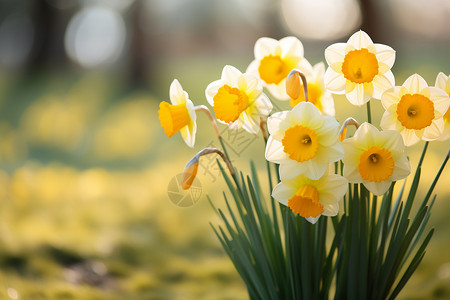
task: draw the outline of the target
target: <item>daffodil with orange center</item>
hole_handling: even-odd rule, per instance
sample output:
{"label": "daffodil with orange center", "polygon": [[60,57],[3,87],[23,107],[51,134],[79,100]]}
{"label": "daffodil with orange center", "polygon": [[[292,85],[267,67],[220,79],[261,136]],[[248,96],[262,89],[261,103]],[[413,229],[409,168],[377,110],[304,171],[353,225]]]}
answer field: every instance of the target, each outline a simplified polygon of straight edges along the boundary
{"label": "daffodil with orange center", "polygon": [[[312,71],[308,73],[304,74],[307,80],[308,101],[315,105],[319,110],[323,114],[331,116],[335,116],[335,110],[333,98],[330,92],[325,88],[324,81],[325,66],[323,62],[321,62],[308,69],[311,69]],[[305,95],[303,85],[298,77],[297,82],[297,86],[298,94],[292,97],[290,94],[290,106],[293,107],[299,103],[305,101]]]}
{"label": "daffodil with orange center", "polygon": [[332,174],[326,174],[317,180],[313,180],[303,175],[287,180],[283,180],[272,190],[272,196],[278,201],[284,205],[288,206],[293,212],[300,215],[313,224],[316,223],[321,215],[328,216],[336,216],[339,211],[339,202],[343,197],[347,191],[348,187],[348,180],[341,176]]}
{"label": "daffodil with orange center", "polygon": [[[450,96],[450,76],[445,75],[444,73],[440,72],[437,77],[436,80],[435,87],[439,88],[444,91]],[[450,107],[446,112],[443,117],[444,123],[444,127],[443,132],[439,140],[444,141],[448,139],[450,139]]]}
{"label": "daffodil with orange center", "polygon": [[383,92],[395,85],[395,79],[391,70],[395,60],[395,52],[391,47],[381,44],[374,44],[369,36],[364,31],[358,31],[352,35],[346,43],[337,43],[330,46],[325,50],[325,57],[329,66],[325,74],[325,86],[331,93],[338,94],[345,94],[350,103],[360,106],[366,103],[372,98],[380,99]]}
{"label": "daffodil with orange center", "polygon": [[267,122],[270,135],[267,143],[265,155],[267,160],[280,164],[280,171],[281,179],[290,179],[302,174],[314,180],[318,179],[324,175],[329,163],[335,162],[341,159],[344,155],[343,148],[338,138],[339,124],[333,117],[321,115],[318,109],[311,102],[301,102],[290,111],[284,111],[276,113],[269,117]]}
{"label": "daffodil with orange center", "polygon": [[296,37],[286,37],[280,40],[279,41],[271,38],[264,37],[257,40],[254,49],[255,60],[249,65],[246,72],[254,74],[259,77],[272,95],[279,100],[289,100],[287,93],[286,95],[285,84],[286,78],[290,71],[295,68],[299,69],[303,72],[311,72],[311,66],[303,56],[304,54],[303,44]]}
{"label": "daffodil with orange center", "polygon": [[363,123],[357,130],[352,138],[348,138],[343,141],[345,152],[343,160],[344,166],[344,176],[352,183],[363,183],[366,188],[375,195],[383,195],[389,188],[392,182],[405,178],[410,174],[410,164],[404,153],[404,145],[402,137],[397,131],[393,130],[380,131],[374,126],[368,123]]}
{"label": "daffodil with orange center", "polygon": [[251,74],[246,73],[242,74],[239,70],[231,66],[225,66],[222,72],[221,79],[210,83],[206,89],[206,98],[214,110],[215,115],[219,122],[229,125],[229,128],[234,129],[242,128],[251,133],[258,134],[260,127],[260,117],[266,118],[272,109],[272,105],[269,99],[263,92],[263,87],[259,78]]}
{"label": "daffodil with orange center", "polygon": [[447,111],[450,105],[450,99],[446,92],[439,88],[433,87],[429,87],[424,79],[416,73],[407,79],[402,86],[397,86],[390,89],[383,93],[381,100],[383,106],[386,111],[383,115],[380,125],[382,129],[399,131],[402,136],[406,146],[410,146],[422,140],[428,141],[435,140],[441,137],[444,127],[444,121],[443,117]]}
{"label": "daffodil with orange center", "polygon": [[195,136],[197,128],[196,121],[196,115],[194,106],[187,93],[183,89],[180,83],[175,78],[170,87],[170,103],[166,102],[161,102],[159,108],[160,108],[158,112],[161,125],[164,129],[165,134],[170,137],[179,132],[180,132],[184,140],[189,147],[193,147],[195,143]]}

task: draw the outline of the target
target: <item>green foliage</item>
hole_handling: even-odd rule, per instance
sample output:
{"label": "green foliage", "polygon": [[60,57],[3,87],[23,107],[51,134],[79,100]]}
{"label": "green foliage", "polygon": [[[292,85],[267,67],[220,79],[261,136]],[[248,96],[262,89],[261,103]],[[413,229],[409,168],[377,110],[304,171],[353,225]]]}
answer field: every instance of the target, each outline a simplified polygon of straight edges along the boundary
{"label": "green foliage", "polygon": [[[381,199],[373,195],[361,184],[349,184],[349,190],[343,201],[345,212],[335,217],[329,218],[322,216],[317,223],[313,225],[273,199],[267,202],[254,165],[251,163],[251,176],[246,177],[241,173],[230,177],[221,166],[222,173],[231,194],[231,199],[224,193],[227,209],[224,211],[213,206],[223,221],[223,225],[211,225],[221,243],[246,285],[250,299],[394,299],[404,287],[424,257],[426,248],[435,230],[425,229],[435,197],[430,200],[434,188],[449,157],[448,154],[428,191],[417,210],[412,210],[420,179],[421,168],[428,145],[426,142],[410,190],[406,192],[404,184],[395,200],[393,199],[395,182]],[[269,193],[273,187],[272,165],[267,163]]]}

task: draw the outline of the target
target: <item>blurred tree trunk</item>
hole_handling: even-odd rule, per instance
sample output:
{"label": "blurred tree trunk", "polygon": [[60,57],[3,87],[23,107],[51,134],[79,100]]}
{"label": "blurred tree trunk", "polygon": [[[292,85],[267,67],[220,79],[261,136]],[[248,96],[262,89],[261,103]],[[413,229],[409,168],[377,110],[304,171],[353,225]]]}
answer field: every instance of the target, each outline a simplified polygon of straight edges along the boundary
{"label": "blurred tree trunk", "polygon": [[385,41],[386,37],[383,35],[383,31],[381,30],[380,21],[379,10],[376,1],[372,0],[360,0],[360,4],[362,17],[361,31],[362,30],[369,34],[373,41],[379,43]]}
{"label": "blurred tree trunk", "polygon": [[40,69],[52,66],[60,67],[66,65],[68,62],[65,52],[64,45],[64,34],[70,17],[73,11],[69,10],[59,10],[55,7],[49,4],[49,2],[45,0],[36,0],[32,2],[32,16],[35,32],[35,36],[33,50],[29,62],[29,67],[32,69]]}
{"label": "blurred tree trunk", "polygon": [[131,36],[129,56],[129,86],[132,88],[140,88],[148,86],[148,80],[152,79],[147,77],[152,75],[147,71],[151,66],[151,53],[147,53],[147,37],[141,27],[141,19],[142,1],[137,0],[133,5],[131,12],[131,32]]}

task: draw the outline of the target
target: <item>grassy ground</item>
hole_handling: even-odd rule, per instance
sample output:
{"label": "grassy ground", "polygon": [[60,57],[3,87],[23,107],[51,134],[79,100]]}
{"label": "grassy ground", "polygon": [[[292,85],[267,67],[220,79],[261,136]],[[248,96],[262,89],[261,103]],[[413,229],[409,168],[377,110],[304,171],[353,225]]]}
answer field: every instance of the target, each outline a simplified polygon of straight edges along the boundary
{"label": "grassy ground", "polygon": [[[202,186],[200,201],[192,207],[181,208],[168,201],[167,190],[168,182],[180,172],[191,156],[204,147],[218,146],[205,116],[199,116],[198,140],[194,149],[187,148],[178,135],[168,140],[157,120],[158,100],[148,92],[120,92],[120,85],[112,79],[93,74],[87,76],[61,79],[60,75],[14,80],[7,76],[0,87],[0,162],[2,166],[0,179],[0,299],[247,299],[245,288],[210,228],[209,222],[218,222],[204,195],[209,194],[218,206],[222,205],[221,195],[224,185],[216,167],[205,162],[200,169],[198,178]],[[401,295],[400,299],[445,299],[450,297],[450,242],[450,221],[447,215],[450,210],[450,172],[447,168],[436,190],[440,192],[429,223],[437,229],[422,264]],[[237,166],[245,171],[251,158],[263,171],[263,142],[261,137],[249,137],[244,134],[232,135],[226,132]],[[203,86],[219,77],[221,65],[200,77],[197,70],[188,64],[181,67],[195,72],[179,79],[196,103],[204,105]],[[421,189],[425,191],[450,144],[437,142],[432,144],[426,163]],[[366,110],[353,108],[342,98],[336,98],[337,118],[342,122],[349,114],[362,122],[366,119]],[[379,121],[382,110],[380,102],[373,102],[374,124]],[[408,150],[413,165],[417,162],[421,144]],[[167,92],[172,72],[180,70],[168,70],[161,80]],[[430,84],[437,73],[434,69],[425,75]]]}

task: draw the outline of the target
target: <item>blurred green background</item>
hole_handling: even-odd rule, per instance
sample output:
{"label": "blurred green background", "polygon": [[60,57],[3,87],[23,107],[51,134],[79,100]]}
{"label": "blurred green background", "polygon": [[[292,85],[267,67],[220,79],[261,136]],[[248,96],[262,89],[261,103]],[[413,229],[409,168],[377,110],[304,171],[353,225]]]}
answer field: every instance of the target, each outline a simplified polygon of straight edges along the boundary
{"label": "blurred green background", "polygon": [[[210,82],[219,79],[223,65],[230,64],[244,71],[253,58],[253,46],[258,37],[267,36],[279,39],[288,35],[298,36],[305,46],[305,57],[313,64],[324,60],[323,50],[332,43],[346,40],[355,31],[362,27],[376,42],[391,45],[398,53],[393,70],[398,86],[413,73],[419,73],[432,86],[439,71],[450,73],[450,5],[446,0],[320,1],[294,0],[214,0],[32,0],[26,1],[0,0],[0,299],[247,299],[245,287],[218,242],[208,223],[219,222],[205,197],[207,193],[219,207],[223,205],[221,192],[225,187],[214,161],[202,161],[198,176],[202,189],[197,204],[185,208],[173,205],[168,196],[168,183],[182,171],[186,162],[203,147],[219,147],[206,116],[198,114],[199,131],[194,149],[188,148],[178,134],[169,140],[160,127],[157,115],[159,101],[168,101],[169,86],[174,77],[179,80],[196,105],[205,104],[204,90]],[[450,299],[450,185],[450,171],[448,167],[436,188],[438,196],[429,224],[437,229],[423,262],[399,298],[404,299]],[[254,160],[264,177],[264,145],[262,137],[230,132],[221,127],[237,168],[249,171],[249,159]],[[448,142],[433,142],[427,156],[420,191],[424,194],[450,146]],[[350,115],[361,121],[366,121],[366,109],[353,107],[343,97],[335,97],[336,117],[341,122]],[[378,125],[383,110],[379,101],[372,100],[373,122]],[[423,143],[406,150],[414,167]],[[274,101],[276,109],[287,109],[289,104]]]}

